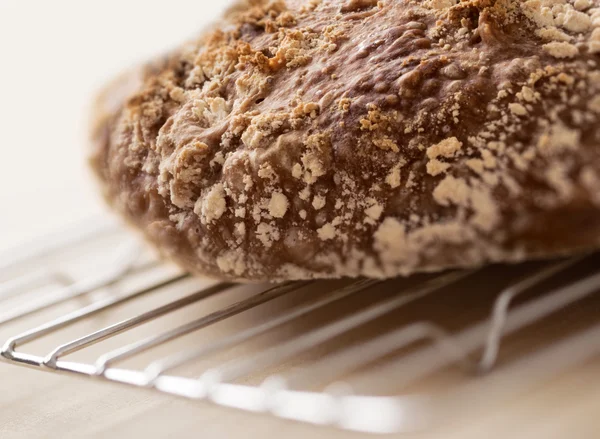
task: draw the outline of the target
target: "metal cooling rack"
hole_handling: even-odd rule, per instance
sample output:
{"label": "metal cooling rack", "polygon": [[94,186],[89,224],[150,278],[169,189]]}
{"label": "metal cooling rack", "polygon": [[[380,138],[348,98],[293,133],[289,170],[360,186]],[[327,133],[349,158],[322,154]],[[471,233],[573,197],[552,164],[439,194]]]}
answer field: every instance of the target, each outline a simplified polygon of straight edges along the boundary
{"label": "metal cooling rack", "polygon": [[87,222],[37,246],[26,246],[7,253],[0,261],[0,336],[5,338],[0,358],[11,364],[128,385],[277,417],[369,433],[412,432],[460,419],[461,413],[495,405],[584,363],[597,360],[600,349],[600,294],[600,257],[594,254],[568,260],[509,267],[493,267],[471,272],[455,272],[390,281],[303,282],[277,285],[245,286],[195,279],[160,261],[113,222],[104,219]]}

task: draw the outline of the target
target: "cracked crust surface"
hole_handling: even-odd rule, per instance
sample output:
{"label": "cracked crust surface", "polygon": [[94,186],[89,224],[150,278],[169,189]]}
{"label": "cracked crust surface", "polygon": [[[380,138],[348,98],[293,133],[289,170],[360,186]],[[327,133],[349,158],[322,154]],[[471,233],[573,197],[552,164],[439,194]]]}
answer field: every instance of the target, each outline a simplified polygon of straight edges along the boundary
{"label": "cracked crust surface", "polygon": [[214,29],[114,85],[99,99],[91,160],[107,200],[167,256],[193,272],[223,278],[269,281],[350,276],[382,277],[567,254],[600,246],[600,0],[248,0],[237,3]]}

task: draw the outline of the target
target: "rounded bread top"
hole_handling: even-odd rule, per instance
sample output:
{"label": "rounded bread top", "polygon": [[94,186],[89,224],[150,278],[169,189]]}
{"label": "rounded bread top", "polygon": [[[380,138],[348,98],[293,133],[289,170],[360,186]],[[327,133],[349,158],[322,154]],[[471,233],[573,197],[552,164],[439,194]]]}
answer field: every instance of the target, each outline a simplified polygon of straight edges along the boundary
{"label": "rounded bread top", "polygon": [[237,3],[213,29],[145,69],[138,89],[98,126],[93,163],[103,182],[107,199],[141,227],[162,250],[193,271],[223,277],[263,280],[350,276],[386,277],[415,272],[548,255],[600,243],[600,229],[580,243],[569,228],[600,222],[600,0],[285,0],[249,0]]}

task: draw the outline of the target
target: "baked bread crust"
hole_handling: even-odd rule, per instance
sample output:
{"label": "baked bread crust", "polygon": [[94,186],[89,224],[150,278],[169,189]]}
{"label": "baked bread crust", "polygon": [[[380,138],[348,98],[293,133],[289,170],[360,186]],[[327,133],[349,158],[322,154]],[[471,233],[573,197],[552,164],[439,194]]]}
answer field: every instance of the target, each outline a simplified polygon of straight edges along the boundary
{"label": "baked bread crust", "polygon": [[364,276],[378,278],[497,262],[510,262],[568,254],[600,247],[600,0],[381,0],[249,0],[237,3],[214,29],[138,72],[136,86],[113,85],[98,102],[91,161],[107,200],[167,256],[192,272],[216,277],[255,281]]}

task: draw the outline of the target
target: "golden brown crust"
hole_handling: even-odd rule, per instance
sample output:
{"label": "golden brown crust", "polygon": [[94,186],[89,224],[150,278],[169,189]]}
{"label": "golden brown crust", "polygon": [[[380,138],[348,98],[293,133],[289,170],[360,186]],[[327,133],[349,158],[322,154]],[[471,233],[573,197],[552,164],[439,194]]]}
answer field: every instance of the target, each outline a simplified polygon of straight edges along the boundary
{"label": "golden brown crust", "polygon": [[351,276],[385,277],[439,269],[570,253],[600,246],[600,0],[382,0],[249,0],[236,4],[218,27],[146,70],[142,85],[109,117],[103,118],[95,139],[93,163],[109,202],[134,223],[167,255],[194,272],[235,279],[272,280]]}

